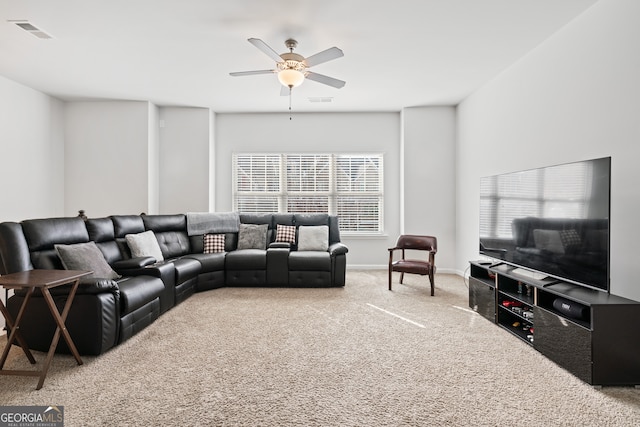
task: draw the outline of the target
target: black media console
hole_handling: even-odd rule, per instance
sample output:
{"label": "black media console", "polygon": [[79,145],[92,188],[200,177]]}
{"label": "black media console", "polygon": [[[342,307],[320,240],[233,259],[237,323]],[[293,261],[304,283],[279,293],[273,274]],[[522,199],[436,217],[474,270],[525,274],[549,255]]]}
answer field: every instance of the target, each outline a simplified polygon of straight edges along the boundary
{"label": "black media console", "polygon": [[587,383],[599,386],[629,385],[640,386],[640,303],[635,301],[550,278],[543,278],[527,270],[506,264],[494,264],[482,262],[471,262],[469,282],[469,306],[481,315],[530,345],[548,358]]}

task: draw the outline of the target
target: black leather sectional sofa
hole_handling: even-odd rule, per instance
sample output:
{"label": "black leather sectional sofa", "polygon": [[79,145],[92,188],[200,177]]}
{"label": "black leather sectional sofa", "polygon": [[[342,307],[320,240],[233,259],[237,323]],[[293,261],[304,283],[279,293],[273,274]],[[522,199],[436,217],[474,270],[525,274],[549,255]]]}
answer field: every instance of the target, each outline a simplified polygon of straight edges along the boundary
{"label": "black leather sectional sofa", "polygon": [[[94,242],[110,266],[120,277],[113,278],[95,277],[82,280],[67,319],[67,327],[80,354],[98,355],[126,340],[149,325],[163,313],[185,300],[194,293],[226,286],[281,287],[339,287],[345,284],[347,246],[341,243],[337,217],[324,214],[266,214],[238,215],[239,227],[249,224],[266,228],[267,235],[265,248],[237,249],[242,231],[224,231],[224,251],[204,254],[204,235],[213,233],[194,234],[188,225],[188,214],[162,215],[117,215],[101,218],[70,217],[26,220],[21,222],[5,222],[0,224],[0,275],[35,269],[64,269],[55,245],[71,245]],[[42,297],[31,298],[22,323],[21,332],[31,349],[47,351],[56,327]],[[278,226],[287,226],[298,235],[302,227],[327,226],[328,234],[327,249],[298,250],[297,240],[288,243],[275,240]],[[126,237],[151,230],[165,259],[159,261],[153,256],[133,256]],[[25,295],[19,291],[7,301],[8,309],[15,318]],[[68,287],[52,288],[52,293],[59,308],[65,304]],[[58,352],[69,352],[62,341],[58,347]]]}

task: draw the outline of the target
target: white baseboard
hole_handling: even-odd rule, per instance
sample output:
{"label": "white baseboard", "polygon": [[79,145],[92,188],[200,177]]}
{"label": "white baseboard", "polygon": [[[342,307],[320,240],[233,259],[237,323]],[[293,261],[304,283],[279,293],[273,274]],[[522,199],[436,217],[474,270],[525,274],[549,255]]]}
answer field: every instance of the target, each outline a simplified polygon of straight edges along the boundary
{"label": "white baseboard", "polygon": [[[350,264],[345,267],[349,270],[388,270],[388,264],[380,265],[353,264]],[[437,268],[437,273],[444,274],[453,274],[461,276],[464,276],[464,272],[455,269],[445,268]]]}
{"label": "white baseboard", "polygon": [[347,265],[347,270],[385,270],[389,267],[386,265]]}

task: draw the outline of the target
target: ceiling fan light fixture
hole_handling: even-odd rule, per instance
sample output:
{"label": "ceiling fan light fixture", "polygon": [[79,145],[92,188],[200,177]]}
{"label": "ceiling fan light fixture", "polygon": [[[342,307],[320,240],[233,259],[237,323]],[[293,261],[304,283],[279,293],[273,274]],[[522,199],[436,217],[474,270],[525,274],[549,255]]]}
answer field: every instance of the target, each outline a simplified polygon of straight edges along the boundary
{"label": "ceiling fan light fixture", "polygon": [[291,88],[299,86],[303,82],[305,78],[304,74],[300,71],[293,69],[284,69],[278,72],[278,79],[282,85]]}
{"label": "ceiling fan light fixture", "polygon": [[289,88],[289,96],[292,89],[302,84],[304,80],[308,79],[339,89],[345,85],[344,81],[309,71],[308,68],[344,56],[342,50],[336,47],[332,47],[306,58],[292,51],[297,45],[297,41],[290,39],[286,40],[285,44],[290,51],[285,53],[279,54],[263,41],[256,38],[249,38],[248,41],[276,62],[276,68],[274,69],[234,72],[230,73],[231,76],[243,76],[261,74],[271,74],[276,73],[279,81],[285,88]]}

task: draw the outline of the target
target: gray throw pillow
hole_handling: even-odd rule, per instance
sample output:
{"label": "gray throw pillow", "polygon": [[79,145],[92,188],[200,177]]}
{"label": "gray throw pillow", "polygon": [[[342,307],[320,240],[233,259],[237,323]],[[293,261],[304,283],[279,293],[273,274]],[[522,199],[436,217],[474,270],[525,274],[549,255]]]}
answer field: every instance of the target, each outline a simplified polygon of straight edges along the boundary
{"label": "gray throw pillow", "polygon": [[155,258],[157,262],[164,260],[163,254],[153,231],[149,230],[144,232],[135,234],[128,234],[124,236],[130,249],[133,258],[150,256]]}
{"label": "gray throw pillow", "polygon": [[328,226],[324,225],[322,226],[300,226],[298,230],[298,251],[328,251]]}
{"label": "gray throw pillow", "polygon": [[565,250],[561,240],[560,234],[558,230],[534,229],[533,232],[534,243],[536,248],[546,250],[555,254],[564,254]]}
{"label": "gray throw pillow", "polygon": [[93,271],[93,274],[87,277],[110,279],[116,279],[121,277],[110,266],[105,259],[103,254],[93,241],[86,243],[68,245],[63,245],[59,244],[54,246],[57,253],[65,269],[70,270],[76,270]]}
{"label": "gray throw pillow", "polygon": [[239,228],[237,249],[259,249],[266,250],[268,225],[266,224],[240,224]]}

